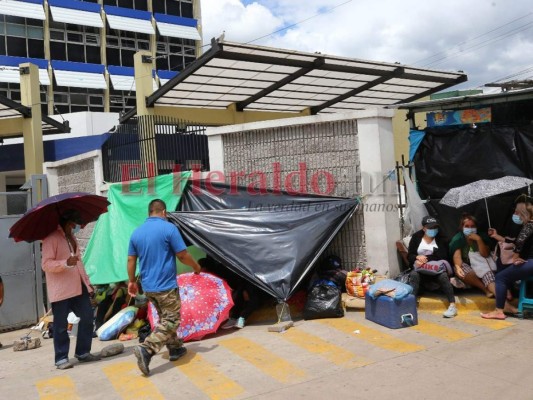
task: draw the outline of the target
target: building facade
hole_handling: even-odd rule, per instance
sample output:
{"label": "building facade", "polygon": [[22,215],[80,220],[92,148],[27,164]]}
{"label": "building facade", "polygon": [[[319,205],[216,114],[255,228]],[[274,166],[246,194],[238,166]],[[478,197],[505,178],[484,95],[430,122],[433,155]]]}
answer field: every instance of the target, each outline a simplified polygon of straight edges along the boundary
{"label": "building facade", "polygon": [[165,83],[195,60],[201,48],[200,0],[0,0],[0,93],[14,100],[21,101],[18,65],[24,62],[31,62],[39,66],[42,110],[45,115],[60,114],[84,111],[111,112],[123,112],[135,106],[135,94],[133,56],[138,50],[149,50],[152,54],[154,89]]}

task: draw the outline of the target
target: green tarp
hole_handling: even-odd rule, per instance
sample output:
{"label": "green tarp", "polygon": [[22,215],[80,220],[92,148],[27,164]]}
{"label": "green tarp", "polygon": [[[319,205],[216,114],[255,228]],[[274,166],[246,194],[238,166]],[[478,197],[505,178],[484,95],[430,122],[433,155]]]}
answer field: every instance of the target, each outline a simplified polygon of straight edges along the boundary
{"label": "green tarp", "polygon": [[[106,284],[128,280],[127,271],[127,255],[129,239],[134,229],[144,222],[148,214],[148,205],[151,200],[159,198],[166,202],[168,211],[174,211],[178,205],[183,188],[190,176],[190,172],[185,173],[162,175],[157,177],[133,182],[119,183],[111,185],[108,192],[108,198],[110,205],[106,214],[101,215],[97,222],[84,254],[83,261],[92,284]],[[193,257],[198,258],[205,254],[197,249],[192,249]],[[189,267],[178,265],[178,272],[190,271]]]}

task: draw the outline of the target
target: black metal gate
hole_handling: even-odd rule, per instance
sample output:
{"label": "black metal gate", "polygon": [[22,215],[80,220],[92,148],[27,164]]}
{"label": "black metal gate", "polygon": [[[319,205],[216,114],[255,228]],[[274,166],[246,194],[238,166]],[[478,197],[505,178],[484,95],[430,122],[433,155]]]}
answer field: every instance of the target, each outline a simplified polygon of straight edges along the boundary
{"label": "black metal gate", "polygon": [[187,121],[158,116],[141,116],[131,119],[116,128],[102,148],[104,181],[112,183],[144,178],[180,171],[196,170],[203,171],[209,170],[209,163],[208,140],[205,134],[205,127]]}

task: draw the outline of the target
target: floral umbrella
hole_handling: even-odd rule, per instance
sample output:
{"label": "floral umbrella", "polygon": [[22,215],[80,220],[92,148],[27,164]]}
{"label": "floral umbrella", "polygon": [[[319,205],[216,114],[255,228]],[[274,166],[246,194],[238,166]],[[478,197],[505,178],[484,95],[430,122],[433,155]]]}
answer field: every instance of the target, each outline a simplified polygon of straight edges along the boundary
{"label": "floral umbrella", "polygon": [[[178,336],[184,341],[200,340],[206,335],[216,332],[221,323],[228,319],[230,310],[234,305],[231,294],[231,290],[227,283],[222,279],[214,275],[203,272],[197,275],[193,273],[186,273],[177,275],[177,279],[181,301],[181,322],[177,332]],[[157,325],[159,318],[156,310],[150,302],[148,308],[148,316],[152,329]]]}

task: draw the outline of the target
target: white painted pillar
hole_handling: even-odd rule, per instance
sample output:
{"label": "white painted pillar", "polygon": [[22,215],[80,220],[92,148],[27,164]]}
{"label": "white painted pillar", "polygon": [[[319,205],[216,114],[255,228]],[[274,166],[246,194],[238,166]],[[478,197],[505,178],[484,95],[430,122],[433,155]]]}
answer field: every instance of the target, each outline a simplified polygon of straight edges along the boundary
{"label": "white painted pillar", "polygon": [[392,128],[392,118],[395,111],[386,109],[377,109],[365,116],[358,118],[358,130],[360,165],[362,177],[362,191],[364,196],[364,226],[367,260],[367,265],[378,270],[380,274],[384,274],[394,278],[399,272],[395,241],[400,239],[398,204],[396,185],[394,181],[387,180],[382,183],[389,172],[395,168],[394,143]]}
{"label": "white painted pillar", "polygon": [[210,171],[219,171],[224,172],[224,152],[222,136],[221,134],[212,135],[208,134],[211,128],[207,128],[206,133],[208,136],[209,160],[210,167]]}

